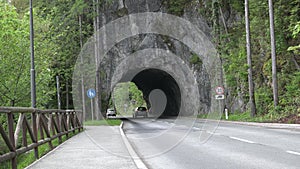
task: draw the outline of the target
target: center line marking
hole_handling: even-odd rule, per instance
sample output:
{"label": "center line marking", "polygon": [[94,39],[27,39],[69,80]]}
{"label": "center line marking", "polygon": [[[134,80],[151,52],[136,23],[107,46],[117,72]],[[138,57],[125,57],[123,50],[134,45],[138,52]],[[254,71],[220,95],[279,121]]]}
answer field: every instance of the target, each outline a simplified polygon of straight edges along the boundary
{"label": "center line marking", "polygon": [[299,155],[300,157],[300,153],[298,152],[288,150],[288,151],[285,152],[292,154],[297,155]]}
{"label": "center line marking", "polygon": [[212,131],[205,131],[209,134],[218,136],[222,135],[220,133],[210,132]]}
{"label": "center line marking", "polygon": [[255,142],[244,139],[243,139],[236,137],[231,137],[229,138],[233,139],[244,142],[252,144],[256,143]]}

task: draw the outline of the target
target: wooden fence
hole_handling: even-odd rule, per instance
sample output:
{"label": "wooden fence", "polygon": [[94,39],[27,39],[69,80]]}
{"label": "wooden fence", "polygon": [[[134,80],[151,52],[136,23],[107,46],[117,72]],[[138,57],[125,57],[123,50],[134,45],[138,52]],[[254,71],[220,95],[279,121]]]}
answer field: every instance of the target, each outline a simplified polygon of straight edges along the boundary
{"label": "wooden fence", "polygon": [[[48,143],[50,149],[53,149],[52,141],[57,138],[60,144],[62,141],[62,136],[65,135],[68,139],[70,131],[71,132],[75,133],[76,130],[81,131],[83,127],[78,117],[80,112],[72,110],[40,110],[32,108],[0,107],[0,116],[7,116],[6,123],[0,124],[0,133],[9,151],[10,152],[0,155],[0,164],[5,161],[10,160],[11,162],[12,169],[17,169],[17,156],[32,150],[34,151],[35,157],[37,160],[39,158],[38,151],[38,147],[43,144]],[[26,139],[29,134],[31,140]]]}

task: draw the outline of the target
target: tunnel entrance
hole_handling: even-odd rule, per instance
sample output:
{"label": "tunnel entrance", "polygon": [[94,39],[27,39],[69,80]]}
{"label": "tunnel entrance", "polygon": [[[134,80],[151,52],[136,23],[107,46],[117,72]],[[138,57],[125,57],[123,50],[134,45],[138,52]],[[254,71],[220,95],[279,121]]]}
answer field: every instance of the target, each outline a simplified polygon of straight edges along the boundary
{"label": "tunnel entrance", "polygon": [[152,91],[156,89],[161,89],[159,90],[163,91],[166,96],[167,101],[166,104],[165,109],[161,115],[161,117],[174,116],[178,116],[179,112],[180,112],[181,102],[181,92],[179,87],[176,81],[171,75],[164,71],[159,69],[155,69],[151,68],[152,69],[146,69],[136,74],[132,80],[141,91],[143,92],[144,98],[147,103],[148,107],[154,106],[150,104],[149,96]]}
{"label": "tunnel entrance", "polygon": [[[151,108],[151,99],[154,93],[163,93],[162,95],[166,100],[164,109],[159,109],[160,114],[156,113],[154,117],[158,117],[175,116],[179,117],[183,116],[187,117],[189,116],[194,117],[199,113],[200,107],[200,94],[196,77],[194,76],[194,72],[184,60],[170,52],[163,49],[144,49],[131,54],[122,60],[115,69],[110,82],[110,91],[112,91],[116,84],[123,82],[133,82],[143,93],[144,100],[148,103],[148,108]],[[160,96],[155,98],[161,98]]]}

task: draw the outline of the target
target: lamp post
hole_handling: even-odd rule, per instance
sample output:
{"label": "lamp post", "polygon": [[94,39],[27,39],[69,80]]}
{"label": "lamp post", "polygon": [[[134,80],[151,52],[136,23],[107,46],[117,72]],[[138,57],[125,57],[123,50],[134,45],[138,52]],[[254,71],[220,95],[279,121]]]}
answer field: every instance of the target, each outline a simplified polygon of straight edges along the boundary
{"label": "lamp post", "polygon": [[36,89],[35,76],[35,72],[34,55],[34,38],[33,21],[33,15],[32,4],[32,0],[29,0],[30,10],[30,45],[31,61],[31,72],[30,70],[31,76],[31,106],[34,108],[36,108]]}
{"label": "lamp post", "polygon": [[[35,74],[34,56],[34,39],[33,22],[33,17],[32,4],[32,0],[29,0],[30,9],[29,7],[30,13],[30,44],[31,62],[31,99],[32,108],[36,108],[36,91]],[[32,119],[32,126],[34,135],[37,136],[37,125],[35,120],[33,120],[37,117],[35,113],[32,113],[31,117]],[[36,159],[40,158],[39,157],[38,150],[37,146],[35,149],[34,147],[34,154]],[[37,140],[33,141],[36,143],[37,143]]]}

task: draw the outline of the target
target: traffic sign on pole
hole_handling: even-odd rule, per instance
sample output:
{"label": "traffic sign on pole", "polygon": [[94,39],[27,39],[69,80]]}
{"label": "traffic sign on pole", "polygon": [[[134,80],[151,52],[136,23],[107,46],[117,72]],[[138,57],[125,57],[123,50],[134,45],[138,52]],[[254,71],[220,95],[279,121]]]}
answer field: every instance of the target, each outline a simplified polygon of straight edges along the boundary
{"label": "traffic sign on pole", "polygon": [[95,89],[91,88],[87,91],[87,95],[91,100],[91,106],[92,120],[94,120],[94,112],[93,99],[96,95],[96,93]]}
{"label": "traffic sign on pole", "polygon": [[223,95],[215,95],[215,99],[218,100],[222,100],[226,97]]}
{"label": "traffic sign on pole", "polygon": [[87,96],[91,99],[95,97],[96,96],[96,92],[94,88],[93,90],[92,88],[87,91]]}
{"label": "traffic sign on pole", "polygon": [[215,90],[218,95],[223,95],[224,93],[224,88],[220,86],[218,86],[218,88],[217,86]]}

